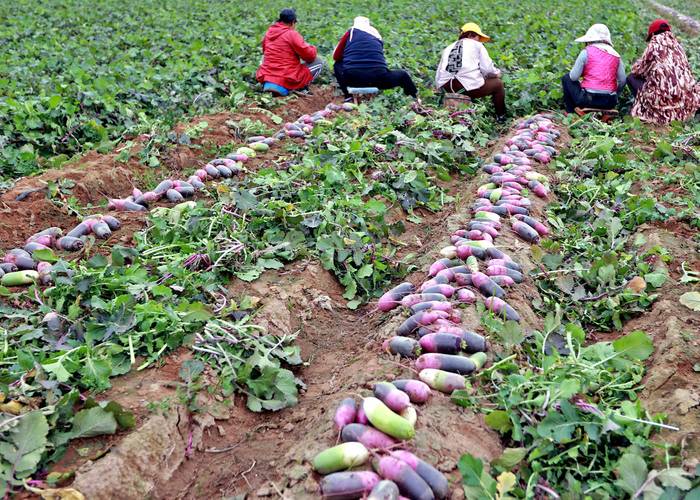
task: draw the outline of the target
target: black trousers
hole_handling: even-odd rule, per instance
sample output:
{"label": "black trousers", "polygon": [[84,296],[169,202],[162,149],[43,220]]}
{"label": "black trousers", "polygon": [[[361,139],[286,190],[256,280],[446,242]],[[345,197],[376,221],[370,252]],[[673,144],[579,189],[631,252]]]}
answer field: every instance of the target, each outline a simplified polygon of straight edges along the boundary
{"label": "black trousers", "polygon": [[644,84],[646,79],[635,75],[631,74],[627,78],[627,84],[631,91],[634,97],[635,97]]}
{"label": "black trousers", "polygon": [[346,87],[376,87],[382,90],[401,87],[406,95],[416,97],[417,93],[417,89],[408,72],[404,70],[390,70],[386,68],[381,68],[362,70],[348,70],[344,69],[342,61],[334,63],[334,73],[341,89],[345,96],[350,96]]}
{"label": "black trousers", "polygon": [[609,94],[600,94],[589,92],[582,88],[579,81],[573,81],[567,72],[562,78],[562,83],[564,98],[565,108],[567,112],[574,112],[576,107],[602,109],[614,109],[617,105],[617,95]]}

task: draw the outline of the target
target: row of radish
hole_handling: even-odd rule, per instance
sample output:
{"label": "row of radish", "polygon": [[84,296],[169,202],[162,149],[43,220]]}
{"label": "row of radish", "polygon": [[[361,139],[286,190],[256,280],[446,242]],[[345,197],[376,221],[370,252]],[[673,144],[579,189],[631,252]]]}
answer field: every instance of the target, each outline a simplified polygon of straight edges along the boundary
{"label": "row of radish", "polygon": [[283,128],[272,137],[254,136],[248,139],[248,145],[238,148],[236,152],[229,155],[225,158],[214,159],[198,170],[186,180],[164,180],[152,191],[143,192],[137,188],[133,190],[132,195],[123,199],[110,199],[108,205],[110,209],[122,211],[145,211],[150,204],[164,199],[174,203],[182,202],[186,198],[193,196],[196,190],[204,188],[204,182],[222,178],[229,178],[243,172],[243,164],[260,153],[269,151],[270,146],[287,137],[304,137],[311,133],[314,126],[329,122],[325,119],[340,110],[351,111],[355,106],[351,103],[345,103],[341,106],[330,102],[325,108],[310,115],[303,115],[295,122],[286,123]]}
{"label": "row of radish", "polygon": [[[385,293],[378,301],[378,309],[386,312],[402,306],[411,313],[397,328],[396,335],[383,343],[383,350],[414,360],[419,380],[400,380],[375,384],[372,396],[364,397],[358,409],[353,398],[343,399],[333,418],[343,442],[316,455],[312,465],[323,477],[320,484],[323,498],[342,499],[394,499],[405,498],[425,500],[446,498],[449,494],[447,480],[438,470],[403,448],[414,435],[417,415],[413,405],[427,403],[433,389],[446,394],[466,387],[465,376],[478,370],[486,363],[488,346],[485,337],[463,328],[457,305],[477,302],[476,291],[483,296],[486,308],[504,319],[519,321],[519,314],[505,301],[507,288],[523,281],[523,274],[520,266],[493,244],[503,229],[502,217],[511,215],[510,226],[516,235],[528,242],[535,242],[548,233],[547,226],[530,216],[531,201],[527,196],[529,191],[542,198],[548,196],[547,177],[533,170],[533,162],[548,163],[556,153],[553,145],[559,134],[548,116],[537,115],[520,123],[515,134],[492,162],[484,165],[483,170],[490,175],[489,183],[479,187],[471,221],[451,235],[451,245],[441,250],[442,258],[429,266],[428,279],[418,286],[405,282]],[[352,470],[371,461],[374,471]]]}
{"label": "row of radish", "polygon": [[[242,163],[247,161],[259,152],[265,152],[269,150],[270,145],[285,137],[303,137],[310,133],[315,125],[321,124],[334,113],[340,111],[351,111],[355,106],[350,103],[339,105],[330,102],[324,109],[310,115],[303,115],[296,122],[288,123],[273,137],[258,136],[249,138],[248,146],[242,147],[226,158],[213,160],[197,171],[185,181],[181,180],[164,180],[151,191],[143,192],[136,187],[128,198],[120,199],[108,199],[108,209],[119,211],[147,211],[150,204],[163,199],[175,203],[179,203],[194,195],[196,190],[204,188],[204,182],[220,178],[229,178],[242,171]],[[52,249],[72,252],[81,250],[84,246],[86,237],[91,234],[100,239],[106,239],[122,225],[114,216],[97,214],[87,217],[74,228],[64,235],[61,228],[51,227],[30,236],[23,247],[11,249],[4,255],[0,264],[0,284],[11,287],[31,285],[36,282],[47,285],[52,282],[52,264],[34,258],[34,251]]]}

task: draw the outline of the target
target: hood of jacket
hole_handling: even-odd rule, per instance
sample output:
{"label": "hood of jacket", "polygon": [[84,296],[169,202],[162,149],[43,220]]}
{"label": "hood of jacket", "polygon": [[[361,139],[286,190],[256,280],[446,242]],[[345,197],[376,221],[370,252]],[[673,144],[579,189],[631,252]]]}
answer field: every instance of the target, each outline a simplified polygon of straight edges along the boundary
{"label": "hood of jacket", "polygon": [[282,22],[277,22],[271,25],[266,34],[266,38],[271,41],[273,41],[279,38],[285,34],[294,30],[291,26]]}

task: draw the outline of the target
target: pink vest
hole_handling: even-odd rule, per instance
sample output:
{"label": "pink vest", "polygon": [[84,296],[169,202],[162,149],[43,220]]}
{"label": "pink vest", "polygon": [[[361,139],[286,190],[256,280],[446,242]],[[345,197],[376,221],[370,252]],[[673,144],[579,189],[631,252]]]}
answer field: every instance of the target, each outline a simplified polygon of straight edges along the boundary
{"label": "pink vest", "polygon": [[580,86],[585,89],[610,91],[609,92],[613,93],[617,91],[617,71],[620,58],[591,45],[586,47],[587,55],[587,61],[583,70],[583,80]]}

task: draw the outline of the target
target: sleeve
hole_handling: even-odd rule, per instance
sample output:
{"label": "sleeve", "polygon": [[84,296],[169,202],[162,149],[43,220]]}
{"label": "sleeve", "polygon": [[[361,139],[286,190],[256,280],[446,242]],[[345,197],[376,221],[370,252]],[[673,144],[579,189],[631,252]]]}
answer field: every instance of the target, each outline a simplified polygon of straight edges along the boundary
{"label": "sleeve", "polygon": [[344,51],[347,41],[349,37],[349,31],[347,31],[341,38],[333,53],[333,59],[337,62],[342,60]]}
{"label": "sleeve", "polygon": [[316,47],[305,42],[302,36],[298,32],[293,32],[291,39],[291,45],[293,49],[298,56],[305,61],[310,63],[314,61],[317,55],[317,51]]}
{"label": "sleeve", "polygon": [[620,59],[617,70],[617,75],[618,93],[622,92],[625,86],[626,82],[626,74],[624,62]]}
{"label": "sleeve", "polygon": [[499,76],[500,72],[495,66],[485,47],[480,43],[479,50],[479,64],[481,73],[484,77],[495,76]]}
{"label": "sleeve", "polygon": [[650,70],[652,64],[656,58],[656,50],[653,42],[648,45],[643,54],[642,57],[633,64],[631,71],[632,74],[645,78]]}
{"label": "sleeve", "polygon": [[584,68],[587,61],[587,52],[584,48],[579,54],[575,62],[573,67],[569,73],[569,77],[570,77],[572,81],[578,81],[581,77],[583,73]]}

